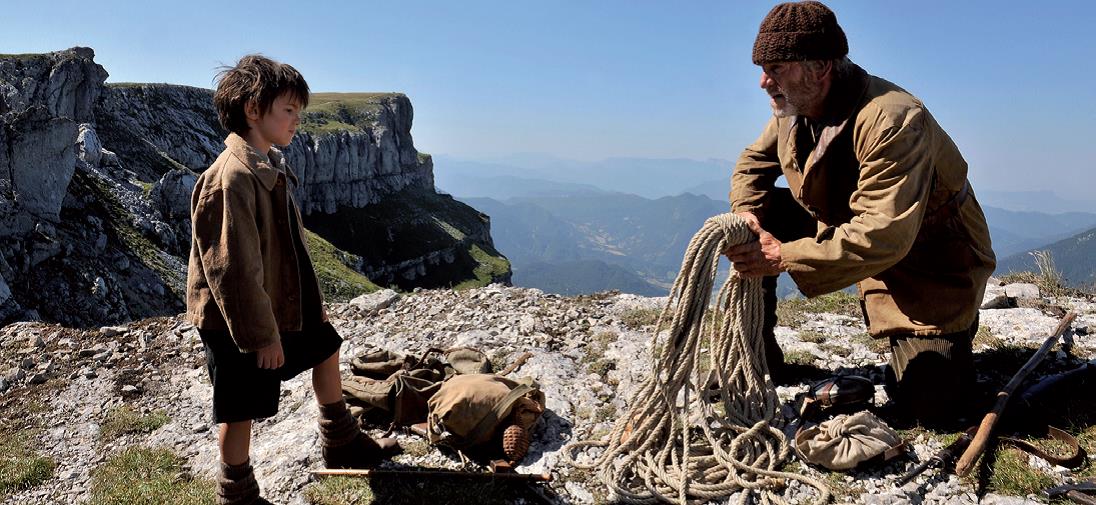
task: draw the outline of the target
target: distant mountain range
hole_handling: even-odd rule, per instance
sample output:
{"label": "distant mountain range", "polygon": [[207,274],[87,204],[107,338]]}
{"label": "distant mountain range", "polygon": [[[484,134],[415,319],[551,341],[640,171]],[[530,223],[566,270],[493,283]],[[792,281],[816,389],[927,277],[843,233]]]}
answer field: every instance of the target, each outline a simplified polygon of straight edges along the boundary
{"label": "distant mountain range", "polygon": [[[1059,241],[1038,247],[1039,250],[1046,250],[1051,253],[1056,269],[1062,274],[1064,283],[1069,286],[1091,288],[1096,286],[1096,228],[1092,228]],[[1023,252],[1005,258],[999,261],[997,272],[1022,271],[1038,271],[1035,265],[1033,255]]]}
{"label": "distant mountain range", "polygon": [[[525,155],[485,162],[462,161],[442,156],[435,157],[435,179],[437,187],[491,216],[491,232],[497,249],[512,261],[514,284],[562,294],[574,294],[613,289],[640,294],[665,294],[678,271],[687,243],[708,217],[728,211],[730,162],[718,161],[612,159],[601,162],[580,162]],[[999,208],[983,204],[1001,271],[1035,268],[1025,251],[1050,248],[1058,267],[1071,282],[1092,282],[1096,252],[1080,252],[1095,246],[1096,213],[1078,212],[1052,213]],[[787,277],[781,281],[781,295],[797,292]],[[1041,193],[1017,193],[1018,198],[1055,199]]]}

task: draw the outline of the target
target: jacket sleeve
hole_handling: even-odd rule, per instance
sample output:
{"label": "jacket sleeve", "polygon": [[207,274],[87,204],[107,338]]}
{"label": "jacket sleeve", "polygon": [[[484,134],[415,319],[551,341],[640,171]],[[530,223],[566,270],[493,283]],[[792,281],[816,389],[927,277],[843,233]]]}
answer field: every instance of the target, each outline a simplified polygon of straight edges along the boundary
{"label": "jacket sleeve", "polygon": [[807,238],[781,244],[782,262],[802,292],[808,296],[814,296],[838,290],[884,271],[904,258],[912,246],[922,223],[931,190],[934,173],[931,150],[932,143],[931,134],[924,126],[925,119],[921,109],[915,108],[896,118],[882,114],[874,120],[875,127],[864,127],[854,141],[860,172],[857,188],[850,197],[850,207],[854,216],[850,221],[827,230],[815,238]]}
{"label": "jacket sleeve", "polygon": [[195,219],[204,221],[193,227],[202,265],[211,293],[227,324],[231,336],[241,352],[251,352],[277,342],[280,338],[270,299],[263,287],[264,275],[257,221],[254,187],[249,184],[227,184],[200,199],[195,212]]}
{"label": "jacket sleeve", "polygon": [[732,212],[741,212],[748,211],[759,214],[767,192],[773,188],[776,181],[782,174],[777,152],[778,130],[776,118],[774,116],[766,125],[760,137],[743,151],[736,163],[731,180],[731,189],[729,195]]}

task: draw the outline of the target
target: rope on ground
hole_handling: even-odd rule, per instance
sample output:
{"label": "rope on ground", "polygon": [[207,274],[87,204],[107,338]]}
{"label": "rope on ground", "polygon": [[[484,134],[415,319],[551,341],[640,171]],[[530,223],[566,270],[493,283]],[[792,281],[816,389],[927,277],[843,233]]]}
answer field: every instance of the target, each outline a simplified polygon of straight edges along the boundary
{"label": "rope on ground", "polygon": [[[667,302],[658,319],[652,343],[653,373],[630,400],[630,411],[618,420],[607,440],[575,441],[564,448],[564,459],[576,468],[593,470],[618,502],[631,504],[674,503],[725,498],[741,490],[742,505],[755,493],[762,504],[785,504],[781,492],[792,479],[817,489],[816,505],[830,501],[830,490],[823,482],[801,474],[779,471],[791,456],[791,447],[782,430],[783,421],[774,385],[769,380],[762,335],[763,305],[759,279],[742,279],[733,273],[719,291],[715,308],[707,310],[722,250],[755,239],[744,220],[730,213],[709,218],[691,241]],[[591,463],[577,463],[575,453],[593,447],[605,448]],[[702,359],[707,348],[708,360]]]}

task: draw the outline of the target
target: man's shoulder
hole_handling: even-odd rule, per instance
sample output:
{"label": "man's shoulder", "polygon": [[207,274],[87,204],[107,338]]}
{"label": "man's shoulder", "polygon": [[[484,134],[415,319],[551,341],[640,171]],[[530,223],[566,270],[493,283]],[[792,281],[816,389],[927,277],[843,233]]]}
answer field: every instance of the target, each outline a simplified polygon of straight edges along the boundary
{"label": "man's shoulder", "polygon": [[856,117],[856,122],[861,126],[870,126],[880,128],[898,127],[907,124],[924,110],[924,105],[918,98],[899,86],[885,79],[870,75],[863,103]]}

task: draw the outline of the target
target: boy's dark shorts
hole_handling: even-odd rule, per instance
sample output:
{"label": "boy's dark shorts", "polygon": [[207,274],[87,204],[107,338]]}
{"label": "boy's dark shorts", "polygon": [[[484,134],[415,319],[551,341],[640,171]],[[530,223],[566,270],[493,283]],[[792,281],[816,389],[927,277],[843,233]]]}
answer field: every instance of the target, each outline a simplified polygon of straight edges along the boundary
{"label": "boy's dark shorts", "polygon": [[213,387],[213,423],[237,422],[270,417],[277,413],[280,394],[280,384],[321,363],[339,350],[342,339],[330,323],[320,323],[316,326],[297,332],[282,332],[281,339],[286,363],[280,368],[273,370],[258,368],[256,353],[241,353],[228,333],[224,331],[199,330],[206,354],[208,370]]}

